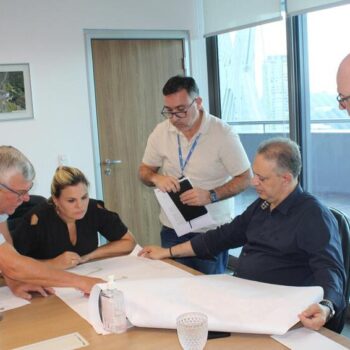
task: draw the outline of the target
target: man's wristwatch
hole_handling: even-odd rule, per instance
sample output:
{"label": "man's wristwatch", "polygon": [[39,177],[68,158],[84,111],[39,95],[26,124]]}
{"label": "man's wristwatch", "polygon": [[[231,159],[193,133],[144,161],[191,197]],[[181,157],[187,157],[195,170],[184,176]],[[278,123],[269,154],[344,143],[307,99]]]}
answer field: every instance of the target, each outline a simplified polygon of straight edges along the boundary
{"label": "man's wristwatch", "polygon": [[325,299],[321,301],[320,300],[319,304],[327,307],[328,309],[329,307],[330,312],[327,318],[326,322],[328,322],[335,314],[335,310],[332,302],[326,299]]}
{"label": "man's wristwatch", "polygon": [[217,202],[218,200],[217,194],[216,194],[215,190],[209,190],[210,197],[211,203]]}

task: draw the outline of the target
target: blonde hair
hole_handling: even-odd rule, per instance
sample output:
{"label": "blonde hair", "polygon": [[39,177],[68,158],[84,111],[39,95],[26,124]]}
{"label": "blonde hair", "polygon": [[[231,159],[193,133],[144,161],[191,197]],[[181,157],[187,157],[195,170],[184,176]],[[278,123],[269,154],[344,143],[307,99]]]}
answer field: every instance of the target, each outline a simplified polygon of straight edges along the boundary
{"label": "blonde hair", "polygon": [[61,166],[56,169],[51,185],[51,196],[54,197],[59,198],[61,194],[62,190],[69,186],[73,186],[82,183],[88,187],[89,183],[87,179],[83,173],[79,169],[72,167],[65,166]]}

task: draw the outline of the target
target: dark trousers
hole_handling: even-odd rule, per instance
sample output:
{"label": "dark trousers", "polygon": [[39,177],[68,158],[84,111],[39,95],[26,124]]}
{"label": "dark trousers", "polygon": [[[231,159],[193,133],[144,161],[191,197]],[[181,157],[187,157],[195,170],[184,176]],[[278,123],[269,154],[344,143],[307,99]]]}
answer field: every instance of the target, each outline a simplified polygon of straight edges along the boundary
{"label": "dark trousers", "polygon": [[[174,258],[174,260],[192,268],[205,274],[217,274],[224,273],[227,265],[228,259],[228,251],[224,251],[216,256],[212,259],[204,259],[196,257]],[[203,233],[198,233],[192,232],[180,237],[178,237],[174,229],[168,228],[170,227],[163,226],[160,233],[161,237],[161,241],[162,247],[167,248],[171,247],[178,244],[183,243],[190,240],[195,236]]]}

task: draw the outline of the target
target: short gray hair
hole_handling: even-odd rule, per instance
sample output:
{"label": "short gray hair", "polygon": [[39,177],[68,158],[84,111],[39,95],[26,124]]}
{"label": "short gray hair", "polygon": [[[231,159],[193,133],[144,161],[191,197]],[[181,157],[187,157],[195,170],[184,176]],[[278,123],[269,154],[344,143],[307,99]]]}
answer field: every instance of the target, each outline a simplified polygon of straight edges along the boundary
{"label": "short gray hair", "polygon": [[31,162],[19,150],[14,147],[10,146],[6,146],[2,145],[4,146],[0,146],[0,178],[5,178],[11,171],[15,171],[23,176],[26,181],[32,181],[35,176],[35,171],[33,166]]}
{"label": "short gray hair", "polygon": [[300,173],[302,164],[301,163],[301,156],[300,152],[299,147],[296,143],[288,138],[284,138],[273,138],[262,142],[258,147],[257,154],[263,155],[266,159],[271,160],[275,160],[279,171],[288,171],[292,174],[294,178],[298,177]]}

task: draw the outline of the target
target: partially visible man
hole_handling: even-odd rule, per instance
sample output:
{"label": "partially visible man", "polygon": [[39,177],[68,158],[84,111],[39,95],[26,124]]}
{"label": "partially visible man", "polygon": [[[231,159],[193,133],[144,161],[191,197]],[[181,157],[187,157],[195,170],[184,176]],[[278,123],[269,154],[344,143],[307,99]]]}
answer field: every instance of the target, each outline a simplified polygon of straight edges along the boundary
{"label": "partially visible man", "polygon": [[[149,137],[142,162],[139,168],[139,176],[142,182],[149,186],[155,186],[163,192],[176,192],[180,190],[179,178],[185,176],[189,178],[194,188],[183,193],[180,198],[183,203],[192,206],[199,206],[206,205],[211,216],[215,220],[215,225],[178,237],[165,213],[161,209],[160,220],[163,226],[161,232],[161,242],[163,247],[169,247],[179,243],[187,241],[203,232],[230,221],[232,217],[232,203],[227,199],[240,193],[248,187],[251,177],[250,164],[238,136],[228,124],[209,114],[204,110],[198,88],[194,79],[190,77],[175,76],[169,79],[163,87],[164,105],[161,114],[167,119],[156,126]],[[177,260],[184,264],[207,274],[221,273],[225,270],[228,258],[228,251],[219,253],[212,259],[185,258]]]}
{"label": "partially visible man", "polygon": [[243,278],[268,283],[293,286],[321,286],[324,291],[324,300],[318,304],[313,304],[298,316],[306,328],[318,329],[332,318],[330,328],[338,331],[342,328],[341,321],[341,313],[345,306],[344,293],[345,275],[340,237],[336,220],[331,212],[312,195],[303,191],[298,183],[298,178],[301,168],[301,156],[297,144],[289,139],[278,138],[266,141],[259,146],[253,165],[254,178],[252,182],[260,198],[253,202],[242,215],[238,216],[230,223],[195,237],[190,241],[167,249],[153,246],[145,247],[139,254],[153,259],[187,256],[211,257],[223,250],[243,246],[235,276]]}
{"label": "partially visible man", "polygon": [[10,233],[8,226],[6,221],[8,216],[3,214],[1,214],[0,217],[0,232],[3,236],[6,242],[10,243],[11,244],[13,243],[11,234]]}
{"label": "partially visible man", "polygon": [[[51,289],[45,287],[73,287],[78,289],[88,294],[94,284],[101,282],[100,279],[86,277],[50,268],[44,264],[33,259],[25,257],[17,253],[10,243],[6,242],[4,238],[0,231],[0,269],[8,285],[15,295],[28,299],[32,298],[30,292],[36,291],[45,296]],[[12,214],[21,203],[29,200],[29,191],[32,186],[35,173],[33,166],[27,158],[19,151],[15,148],[10,146],[0,146],[0,213],[2,223],[8,215]]]}
{"label": "partially visible man", "polygon": [[339,103],[339,108],[342,109],[347,110],[347,111],[350,117],[350,54],[348,54],[342,61],[338,69],[337,76],[337,86],[338,94],[337,99]]}

